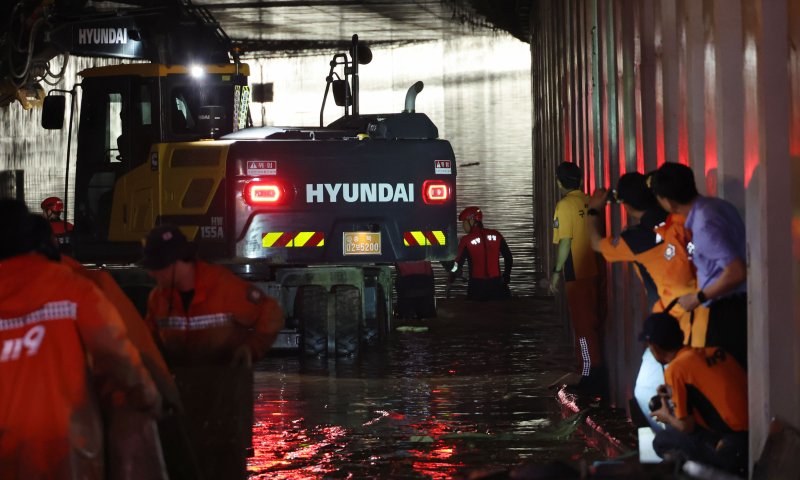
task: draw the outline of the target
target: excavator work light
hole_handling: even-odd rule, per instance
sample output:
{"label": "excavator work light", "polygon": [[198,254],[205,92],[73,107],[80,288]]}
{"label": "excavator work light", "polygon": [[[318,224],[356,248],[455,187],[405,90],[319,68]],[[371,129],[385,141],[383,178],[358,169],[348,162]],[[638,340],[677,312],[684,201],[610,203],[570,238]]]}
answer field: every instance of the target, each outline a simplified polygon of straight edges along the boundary
{"label": "excavator work light", "polygon": [[204,76],[205,75],[205,71],[203,67],[199,65],[192,65],[190,68],[190,75],[194,78],[200,78]]}
{"label": "excavator work light", "polygon": [[447,202],[450,197],[450,187],[446,182],[439,180],[428,180],[423,183],[423,199],[425,204],[441,204]]}

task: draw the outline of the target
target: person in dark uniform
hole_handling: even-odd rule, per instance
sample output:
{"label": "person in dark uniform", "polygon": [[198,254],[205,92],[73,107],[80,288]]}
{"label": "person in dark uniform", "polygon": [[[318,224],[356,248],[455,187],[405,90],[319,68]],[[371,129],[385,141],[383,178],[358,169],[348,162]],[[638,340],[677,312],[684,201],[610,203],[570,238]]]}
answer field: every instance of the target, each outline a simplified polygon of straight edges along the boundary
{"label": "person in dark uniform", "polygon": [[437,316],[436,311],[435,291],[434,272],[430,261],[420,260],[422,261],[405,261],[396,263],[397,280],[396,284],[397,296],[397,308],[399,316],[406,319],[421,318],[433,318]]}
{"label": "person in dark uniform", "polygon": [[[452,283],[456,276],[463,267],[465,261],[469,260],[469,278],[467,294],[467,298],[480,301],[510,298],[509,282],[513,263],[513,259],[511,251],[503,236],[496,230],[484,228],[482,221],[482,212],[478,206],[471,206],[464,209],[458,217],[466,234],[460,240],[456,259],[448,277],[448,282]],[[503,257],[504,271],[500,270],[499,256]]]}

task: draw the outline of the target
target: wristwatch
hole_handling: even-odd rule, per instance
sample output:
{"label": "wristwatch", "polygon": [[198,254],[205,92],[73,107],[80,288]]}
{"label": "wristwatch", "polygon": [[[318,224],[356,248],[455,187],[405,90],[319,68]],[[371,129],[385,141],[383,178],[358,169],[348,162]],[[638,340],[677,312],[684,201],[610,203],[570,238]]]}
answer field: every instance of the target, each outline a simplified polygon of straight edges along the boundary
{"label": "wristwatch", "polygon": [[599,211],[597,209],[591,208],[587,210],[587,214],[590,216],[597,216],[599,215]]}
{"label": "wristwatch", "polygon": [[708,299],[702,290],[699,290],[697,294],[697,300],[702,304],[708,301]]}

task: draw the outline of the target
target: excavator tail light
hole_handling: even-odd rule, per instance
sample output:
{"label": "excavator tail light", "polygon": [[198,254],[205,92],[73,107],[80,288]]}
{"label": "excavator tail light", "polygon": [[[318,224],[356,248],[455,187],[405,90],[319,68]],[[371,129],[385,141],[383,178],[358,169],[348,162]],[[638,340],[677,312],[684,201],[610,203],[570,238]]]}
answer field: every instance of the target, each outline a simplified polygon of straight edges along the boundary
{"label": "excavator tail light", "polygon": [[445,203],[451,198],[451,189],[449,184],[440,180],[428,180],[423,183],[423,199],[425,204],[440,204]]}
{"label": "excavator tail light", "polygon": [[283,202],[285,195],[282,185],[276,182],[270,181],[252,181],[246,184],[244,191],[244,198],[247,203],[252,206],[262,206],[277,205]]}

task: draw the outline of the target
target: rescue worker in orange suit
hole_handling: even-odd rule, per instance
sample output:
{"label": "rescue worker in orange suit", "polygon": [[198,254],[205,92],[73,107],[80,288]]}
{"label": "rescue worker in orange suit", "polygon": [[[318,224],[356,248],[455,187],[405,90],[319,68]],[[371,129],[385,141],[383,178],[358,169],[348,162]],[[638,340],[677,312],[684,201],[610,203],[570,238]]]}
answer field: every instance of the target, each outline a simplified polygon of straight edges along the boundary
{"label": "rescue worker in orange suit", "polygon": [[665,313],[654,313],[646,319],[639,339],[646,342],[658,362],[665,366],[665,384],[659,387],[651,412],[666,428],[657,432],[653,441],[653,447],[656,453],[663,458],[682,458],[707,464],[741,476],[747,476],[749,433],[747,373],[734,357],[720,347],[691,348],[685,345],[682,331],[675,318]]}
{"label": "rescue worker in orange suit", "polygon": [[576,342],[575,346],[581,373],[580,382],[573,387],[580,393],[603,396],[607,393],[607,376],[602,355],[603,340],[601,318],[598,311],[598,268],[596,254],[592,248],[585,220],[588,208],[588,198],[581,189],[583,176],[580,168],[572,162],[562,162],[556,169],[558,189],[564,196],[556,205],[553,224],[553,243],[558,245],[555,265],[551,278],[550,289],[556,295],[563,276],[569,311]]}
{"label": "rescue worker in orange suit", "polygon": [[[263,357],[272,345],[284,323],[283,313],[276,301],[223,267],[199,260],[182,232],[175,226],[162,226],[152,229],[145,241],[141,264],[157,282],[149,298],[146,320],[175,375],[187,415],[190,442],[205,478],[246,478],[245,450],[249,447],[252,422],[252,362]],[[204,425],[214,426],[215,432],[206,431]],[[219,419],[232,416],[221,425]]]}
{"label": "rescue worker in orange suit", "polygon": [[[697,280],[690,256],[686,248],[691,234],[684,228],[684,217],[677,214],[669,214],[661,208],[647,183],[647,176],[637,172],[622,174],[617,184],[616,192],[610,193],[603,188],[595,190],[590,200],[586,219],[593,249],[602,254],[607,262],[633,262],[637,274],[644,285],[648,304],[653,312],[662,312],[672,303],[669,313],[678,318],[687,344],[693,347],[704,347],[706,327],[708,320],[708,308],[699,308],[692,312],[686,312],[673,300],[689,292],[696,292]],[[647,414],[649,401],[658,387],[664,383],[663,369],[653,356],[649,349],[645,349],[634,389],[634,396],[653,429],[662,428]],[[621,204],[633,221],[618,237],[601,237],[601,212],[610,196],[612,200]]]}
{"label": "rescue worker in orange suit", "polygon": [[[100,385],[99,390],[108,394],[101,401],[106,422],[106,471],[108,476],[116,480],[152,479],[168,479],[155,420],[114,400],[118,395],[113,392],[113,386]],[[69,256],[58,253],[58,244],[48,222],[43,218],[35,216],[35,238],[39,239],[37,251],[53,261],[59,261],[68,267],[76,274],[93,282],[118,311],[131,341],[140,354],[142,361],[155,383],[162,397],[165,410],[181,411],[181,402],[177,388],[166,364],[139,312],[107,270],[100,269],[90,270]]]}
{"label": "rescue worker in orange suit", "polygon": [[118,401],[154,416],[160,413],[161,398],[137,351],[129,339],[117,310],[92,282],[74,273],[70,268],[49,259],[35,251],[39,243],[35,233],[35,223],[22,202],[4,199],[0,203],[0,278],[0,436],[0,479],[79,479],[104,477],[102,423],[92,382],[113,388]]}
{"label": "rescue worker in orange suit", "polygon": [[61,218],[64,208],[63,201],[57,197],[48,197],[42,201],[41,206],[42,213],[44,217],[48,221],[62,251],[68,251],[70,246],[70,237],[74,225]]}
{"label": "rescue worker in orange suit", "polygon": [[[482,223],[483,215],[479,207],[471,206],[462,210],[458,217],[466,234],[460,240],[455,261],[448,276],[448,283],[452,283],[466,261],[469,261],[469,278],[466,298],[480,301],[506,299],[510,297],[509,285],[513,261],[512,253],[503,236],[496,230],[485,228]],[[501,274],[499,260],[502,255],[504,268]]]}
{"label": "rescue worker in orange suit", "polygon": [[223,267],[210,264],[196,258],[190,245],[181,231],[175,226],[161,226],[153,229],[146,238],[143,258],[140,263],[157,282],[149,297],[146,323],[162,345],[169,363],[183,365],[245,363],[262,358],[272,345],[284,324],[283,313],[276,301]]}

